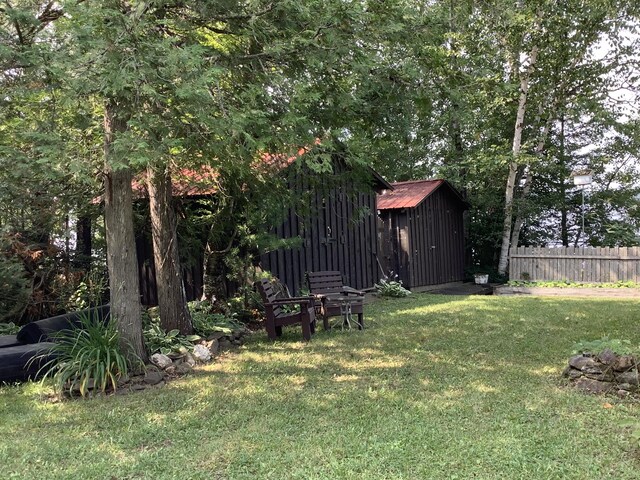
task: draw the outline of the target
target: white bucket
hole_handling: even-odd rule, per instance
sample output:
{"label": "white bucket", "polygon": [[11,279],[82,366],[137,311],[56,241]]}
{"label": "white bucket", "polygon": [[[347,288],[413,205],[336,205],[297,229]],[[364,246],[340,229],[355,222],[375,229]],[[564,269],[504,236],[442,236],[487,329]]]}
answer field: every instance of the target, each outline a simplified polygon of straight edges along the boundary
{"label": "white bucket", "polygon": [[483,285],[488,283],[489,277],[489,275],[487,274],[477,274],[474,276],[475,280],[475,284],[479,284]]}

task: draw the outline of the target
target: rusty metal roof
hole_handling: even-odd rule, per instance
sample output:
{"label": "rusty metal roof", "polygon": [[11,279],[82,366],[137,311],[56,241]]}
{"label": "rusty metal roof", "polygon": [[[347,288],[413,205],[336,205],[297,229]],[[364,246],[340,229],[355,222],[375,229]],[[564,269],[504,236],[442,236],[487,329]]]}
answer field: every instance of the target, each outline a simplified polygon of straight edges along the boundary
{"label": "rusty metal roof", "polygon": [[387,191],[377,196],[377,208],[380,210],[411,208],[416,207],[438,188],[442,185],[446,183],[444,179],[437,179],[433,180],[420,180],[392,183],[393,191]]}

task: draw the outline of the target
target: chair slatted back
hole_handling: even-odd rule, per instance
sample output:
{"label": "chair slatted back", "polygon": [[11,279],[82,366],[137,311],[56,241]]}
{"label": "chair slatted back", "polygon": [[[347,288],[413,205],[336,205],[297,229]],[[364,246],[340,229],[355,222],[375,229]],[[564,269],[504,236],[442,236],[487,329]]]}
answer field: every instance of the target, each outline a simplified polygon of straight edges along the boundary
{"label": "chair slatted back", "polygon": [[326,294],[340,292],[342,291],[344,285],[342,275],[340,271],[319,271],[317,272],[309,272],[308,275],[309,289],[312,294]]}
{"label": "chair slatted back", "polygon": [[[260,294],[262,298],[264,304],[270,304],[277,299],[278,295],[271,281],[267,279],[261,279],[258,283]],[[276,317],[280,316],[281,312],[281,306],[273,306],[273,315]]]}

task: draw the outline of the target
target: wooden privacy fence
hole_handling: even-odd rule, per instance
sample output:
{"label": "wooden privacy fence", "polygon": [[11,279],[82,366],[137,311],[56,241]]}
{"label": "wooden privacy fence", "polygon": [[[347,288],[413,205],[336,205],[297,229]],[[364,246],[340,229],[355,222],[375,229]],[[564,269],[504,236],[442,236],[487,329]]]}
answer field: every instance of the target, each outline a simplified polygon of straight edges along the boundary
{"label": "wooden privacy fence", "polygon": [[630,281],[640,282],[640,247],[567,247],[551,248],[529,247],[517,247],[510,255],[510,262],[509,275],[510,280],[538,281],[546,281],[605,282]]}

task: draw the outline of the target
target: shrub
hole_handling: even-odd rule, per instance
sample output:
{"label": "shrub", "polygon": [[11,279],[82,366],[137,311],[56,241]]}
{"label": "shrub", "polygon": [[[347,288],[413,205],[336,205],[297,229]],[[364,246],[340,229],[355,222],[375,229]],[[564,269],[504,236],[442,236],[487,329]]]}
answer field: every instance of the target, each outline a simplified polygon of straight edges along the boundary
{"label": "shrub", "polygon": [[12,335],[17,333],[20,329],[15,323],[11,322],[7,323],[0,323],[0,335]]}
{"label": "shrub", "polygon": [[[105,324],[98,318],[90,315],[81,315],[79,327],[58,332],[53,335],[55,343],[50,352],[55,358],[45,363],[39,372],[44,374],[43,380],[51,378],[58,393],[78,389],[82,396],[85,397],[90,387],[90,380],[93,380],[94,389],[104,393],[109,387],[116,391],[118,379],[128,373],[130,366],[125,356],[120,349],[120,337],[113,322]],[[34,357],[34,360],[48,357],[49,353]]]}
{"label": "shrub", "polygon": [[394,297],[398,298],[405,297],[411,294],[411,292],[403,287],[401,280],[390,280],[386,277],[381,279],[379,283],[375,284],[376,291],[379,296],[384,297]]}
{"label": "shrub", "polygon": [[204,337],[216,332],[222,332],[226,334],[230,333],[235,330],[242,329],[243,325],[235,319],[235,314],[214,313],[212,304],[207,301],[193,301],[188,304],[191,315],[195,333]]}
{"label": "shrub", "polygon": [[108,278],[103,269],[95,268],[85,273],[66,302],[67,309],[72,310],[82,310],[93,306],[102,304],[104,295],[108,288]]}
{"label": "shrub", "polygon": [[185,353],[194,349],[194,342],[200,340],[201,337],[197,335],[181,335],[177,329],[171,330],[167,332],[163,330],[159,323],[155,321],[151,321],[147,327],[143,331],[144,339],[147,349],[150,354],[159,353],[166,355],[173,353]]}

